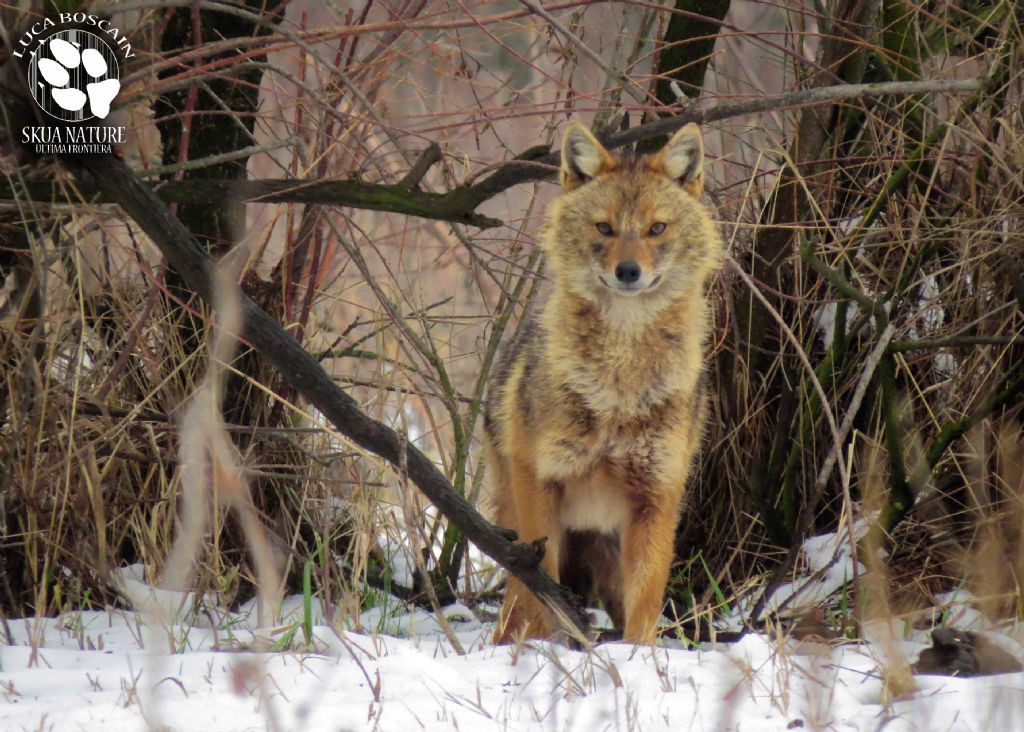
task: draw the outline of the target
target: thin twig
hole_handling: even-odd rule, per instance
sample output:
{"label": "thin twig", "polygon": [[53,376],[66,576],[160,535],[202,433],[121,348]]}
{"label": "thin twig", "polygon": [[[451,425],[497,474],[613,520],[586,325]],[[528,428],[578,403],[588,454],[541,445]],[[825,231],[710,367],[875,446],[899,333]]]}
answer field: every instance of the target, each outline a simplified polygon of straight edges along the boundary
{"label": "thin twig", "polygon": [[618,80],[634,100],[641,104],[647,104],[649,101],[647,92],[627,75],[608,66],[598,54],[567,28],[553,15],[541,5],[530,0],[520,0],[521,4],[546,21],[550,26],[556,30],[573,46],[594,63],[610,78]]}
{"label": "thin twig", "polygon": [[888,349],[890,353],[910,352],[924,350],[955,347],[966,347],[976,345],[1010,345],[1021,340],[1021,337],[1001,336],[955,336],[942,338],[895,341],[891,342]]}

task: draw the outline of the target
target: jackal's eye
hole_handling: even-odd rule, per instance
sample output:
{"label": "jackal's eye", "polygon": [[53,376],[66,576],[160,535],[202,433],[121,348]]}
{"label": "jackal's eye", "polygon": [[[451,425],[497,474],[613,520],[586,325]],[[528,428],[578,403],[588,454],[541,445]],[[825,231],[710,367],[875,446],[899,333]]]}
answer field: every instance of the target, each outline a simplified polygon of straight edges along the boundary
{"label": "jackal's eye", "polygon": [[597,231],[604,236],[610,236],[613,234],[613,230],[610,224],[606,222],[600,222],[596,224]]}
{"label": "jackal's eye", "polygon": [[656,236],[662,234],[665,230],[667,225],[663,222],[656,222],[651,225],[648,234],[652,236]]}

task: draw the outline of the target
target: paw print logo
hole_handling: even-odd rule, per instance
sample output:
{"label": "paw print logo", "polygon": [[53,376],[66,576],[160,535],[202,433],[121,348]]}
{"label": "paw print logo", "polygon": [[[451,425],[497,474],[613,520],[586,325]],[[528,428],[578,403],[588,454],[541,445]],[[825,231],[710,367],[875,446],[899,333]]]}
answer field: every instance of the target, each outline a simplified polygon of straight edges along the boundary
{"label": "paw print logo", "polygon": [[41,42],[32,55],[28,72],[28,82],[37,103],[46,113],[63,121],[78,122],[94,118],[105,119],[110,111],[111,103],[120,90],[119,68],[116,56],[104,39],[90,32],[76,29],[57,32]]}

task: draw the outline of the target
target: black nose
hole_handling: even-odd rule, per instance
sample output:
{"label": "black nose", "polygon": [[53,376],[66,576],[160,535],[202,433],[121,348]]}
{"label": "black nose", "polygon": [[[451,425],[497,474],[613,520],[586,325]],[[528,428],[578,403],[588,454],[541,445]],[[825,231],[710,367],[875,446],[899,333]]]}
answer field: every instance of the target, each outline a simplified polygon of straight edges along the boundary
{"label": "black nose", "polygon": [[641,277],[641,267],[637,262],[630,260],[619,263],[615,269],[615,275],[618,281],[625,284],[630,284],[636,282]]}

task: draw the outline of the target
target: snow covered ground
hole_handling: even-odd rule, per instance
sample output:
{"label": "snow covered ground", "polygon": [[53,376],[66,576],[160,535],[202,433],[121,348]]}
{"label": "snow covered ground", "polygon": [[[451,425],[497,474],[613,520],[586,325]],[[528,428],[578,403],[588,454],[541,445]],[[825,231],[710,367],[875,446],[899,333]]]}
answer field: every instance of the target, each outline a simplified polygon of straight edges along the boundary
{"label": "snow covered ground", "polygon": [[[814,644],[776,646],[764,637],[751,636],[730,647],[690,650],[679,647],[639,648],[623,644],[605,644],[585,653],[546,643],[518,650],[489,644],[490,626],[477,622],[467,610],[455,605],[446,612],[467,655],[456,654],[429,613],[382,614],[377,609],[363,615],[363,627],[382,630],[371,634],[316,627],[316,651],[251,652],[254,634],[245,615],[226,616],[211,623],[217,629],[174,624],[150,634],[137,614],[123,611],[81,612],[50,619],[10,621],[14,644],[0,646],[0,730],[137,730],[146,728],[180,730],[491,730],[868,730],[1007,731],[1024,729],[1024,673],[972,679],[917,677],[919,690],[909,699],[886,703],[876,647],[861,645],[830,647]],[[286,605],[297,612],[302,598],[290,598]],[[910,655],[924,646],[907,646]],[[272,642],[282,635],[266,632]]]}

